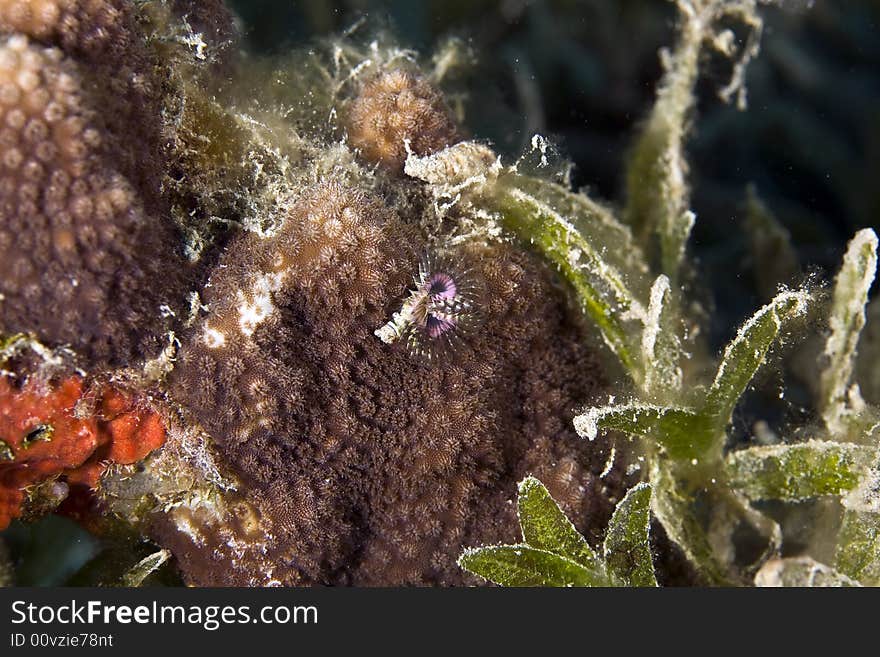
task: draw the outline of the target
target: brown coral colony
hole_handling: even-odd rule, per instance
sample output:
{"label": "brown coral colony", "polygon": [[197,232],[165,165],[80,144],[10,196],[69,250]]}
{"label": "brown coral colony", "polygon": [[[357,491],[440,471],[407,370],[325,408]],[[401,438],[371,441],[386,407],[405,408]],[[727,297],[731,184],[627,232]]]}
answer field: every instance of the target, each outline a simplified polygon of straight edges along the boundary
{"label": "brown coral colony", "polygon": [[[430,362],[381,342],[373,333],[395,303],[406,296],[422,245],[414,230],[376,199],[331,182],[305,192],[276,236],[266,241],[247,234],[227,254],[210,286],[208,317],[184,346],[171,380],[172,392],[220,442],[220,450],[248,481],[245,503],[259,511],[261,540],[227,522],[196,540],[163,520],[157,531],[163,544],[175,545],[194,584],[227,584],[258,583],[399,584],[452,584],[466,581],[454,560],[464,545],[504,541],[515,523],[509,500],[517,479],[533,468],[551,473],[562,457],[564,475],[549,478],[589,494],[566,494],[580,520],[606,517],[609,509],[600,492],[601,459],[579,456],[578,439],[563,420],[580,397],[598,390],[597,364],[579,342],[540,266],[506,245],[458,248],[452,252],[484,286],[484,322],[452,359]],[[443,277],[428,291],[439,299],[453,292]],[[228,544],[249,545],[229,566]],[[529,364],[536,356],[546,366],[537,370]]]}
{"label": "brown coral colony", "polygon": [[[190,264],[162,180],[173,160],[176,188],[205,179],[185,169],[195,159],[174,151],[176,125],[163,107],[184,106],[195,91],[169,75],[161,51],[151,51],[135,19],[136,4],[116,0],[0,0],[0,241],[0,337],[26,332],[53,354],[68,349],[81,374],[41,378],[36,371],[5,372],[0,380],[0,435],[11,459],[0,463],[0,523],[20,514],[31,487],[49,480],[98,485],[107,463],[133,463],[164,443],[204,436],[230,487],[147,512],[138,528],[172,552],[185,582],[198,585],[342,584],[366,585],[478,583],[455,564],[464,546],[514,541],[516,482],[530,472],[542,478],[586,535],[606,523],[620,472],[601,477],[608,453],[600,441],[586,451],[570,425],[574,407],[604,387],[602,370],[548,270],[537,258],[502,240],[454,241],[427,219],[435,209],[426,191],[401,177],[407,154],[430,155],[458,141],[460,133],[439,90],[413,67],[382,66],[357,84],[350,98],[336,98],[345,145],[325,143],[302,130],[303,165],[319,173],[295,174],[275,200],[284,209],[265,232],[231,224],[210,259]],[[232,23],[224,6],[213,0],[192,9],[193,23],[225,36]],[[153,468],[150,456],[143,467],[165,490],[176,486],[174,469]],[[76,406],[94,385],[92,415]],[[146,376],[144,365],[162,361],[161,376]],[[252,153],[266,145],[245,143],[228,152]],[[37,444],[42,426],[53,426],[51,439]],[[111,50],[121,63],[112,69],[102,62]],[[168,343],[179,345],[174,357],[159,358]],[[237,124],[216,134],[247,135]],[[454,355],[430,345],[455,342]],[[210,119],[216,123],[229,119],[218,110]],[[180,15],[177,1],[166,15]]]}
{"label": "brown coral colony", "polygon": [[[104,54],[120,11],[111,3],[14,3],[0,5],[0,28],[26,30],[32,37],[21,34],[0,38],[0,138],[3,148],[0,178],[0,329],[4,334],[39,329],[40,337],[53,345],[72,344],[88,364],[121,365],[156,354],[167,322],[157,310],[164,304],[173,309],[187,274],[173,226],[164,217],[150,215],[145,208],[159,209],[149,185],[137,187],[156,175],[153,144],[142,143],[137,155],[117,145],[145,132],[137,127],[123,134],[118,116],[125,117],[125,87],[96,90],[87,78],[98,69],[89,58]],[[153,169],[149,176],[136,173]]]}
{"label": "brown coral colony", "polygon": [[359,151],[365,160],[381,164],[393,170],[401,170],[407,156],[407,145],[412,153],[421,156],[433,153],[457,141],[459,132],[439,91],[426,78],[405,69],[396,68],[379,73],[364,83],[347,111],[348,140]]}

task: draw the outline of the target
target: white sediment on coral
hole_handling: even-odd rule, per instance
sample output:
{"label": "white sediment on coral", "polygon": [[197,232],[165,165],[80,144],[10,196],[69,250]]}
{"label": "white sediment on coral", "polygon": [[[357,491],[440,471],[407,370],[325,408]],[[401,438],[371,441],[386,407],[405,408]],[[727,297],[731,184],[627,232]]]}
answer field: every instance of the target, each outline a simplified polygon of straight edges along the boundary
{"label": "white sediment on coral", "polygon": [[224,334],[216,329],[205,326],[202,339],[205,345],[210,348],[214,349],[223,347],[225,345],[226,339]]}
{"label": "white sediment on coral", "polygon": [[144,376],[149,381],[157,381],[162,379],[173,369],[175,359],[180,343],[173,332],[166,333],[166,344],[157,356],[145,362],[143,369]]}
{"label": "white sediment on coral", "polygon": [[497,178],[502,169],[500,157],[488,147],[477,142],[469,141],[459,142],[427,156],[419,156],[412,152],[409,141],[405,139],[404,144],[407,154],[404,164],[404,171],[406,175],[429,183],[429,189],[434,198],[434,205],[437,212],[441,216],[458,203],[467,192],[478,191]]}
{"label": "white sediment on coral", "polygon": [[275,309],[272,297],[273,293],[280,289],[285,277],[286,271],[263,274],[257,277],[253,283],[248,295],[241,291],[237,292],[237,309],[239,317],[239,326],[243,335],[250,337],[260,324],[274,313]]}

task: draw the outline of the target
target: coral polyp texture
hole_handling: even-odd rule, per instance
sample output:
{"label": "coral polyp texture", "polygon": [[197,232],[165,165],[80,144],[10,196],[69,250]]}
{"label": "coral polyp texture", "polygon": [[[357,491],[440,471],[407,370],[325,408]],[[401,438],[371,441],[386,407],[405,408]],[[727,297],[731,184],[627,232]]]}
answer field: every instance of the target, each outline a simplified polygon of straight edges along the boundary
{"label": "coral polyp texture", "polygon": [[[606,443],[584,450],[571,424],[576,405],[605,391],[604,368],[584,338],[590,329],[570,306],[554,274],[538,257],[487,233],[459,240],[466,218],[443,214],[424,184],[403,177],[406,157],[429,156],[460,139],[441,92],[411,57],[389,47],[359,76],[352,67],[329,73],[329,60],[314,54],[286,97],[276,89],[264,99],[237,98],[228,77],[248,74],[235,59],[235,21],[221,3],[21,2],[0,6],[3,130],[0,331],[4,336],[0,426],[9,461],[1,465],[5,522],[60,506],[91,526],[88,513],[110,514],[171,551],[184,582],[200,585],[342,584],[359,585],[476,583],[455,561],[467,545],[510,540],[516,482],[530,472],[542,476],[581,530],[594,537],[623,487],[620,467],[609,469]],[[62,501],[72,488],[91,490],[88,504]],[[204,90],[232,94],[227,107]],[[331,75],[335,91],[318,93]],[[356,60],[360,46],[345,47]]]}
{"label": "coral polyp texture", "polygon": [[[205,292],[206,317],[185,340],[168,384],[171,393],[217,441],[218,449],[245,482],[243,499],[255,519],[240,527],[223,523],[194,535],[190,513],[160,524],[159,542],[174,546],[193,584],[314,583],[341,584],[449,584],[464,581],[453,557],[464,544],[505,539],[512,516],[508,501],[517,479],[532,465],[552,473],[558,464],[565,472],[557,489],[579,518],[602,518],[609,510],[598,475],[604,459],[581,455],[575,436],[564,419],[579,398],[597,392],[603,383],[598,364],[580,342],[546,273],[534,261],[504,245],[463,247],[455,253],[485,285],[484,324],[448,362],[426,363],[403,345],[384,344],[373,331],[407,294],[419,265],[421,241],[415,230],[378,199],[334,182],[304,191],[272,238],[242,235],[221,260]],[[544,367],[537,370],[528,363],[537,353]],[[236,544],[239,555],[232,561],[227,544]]]}
{"label": "coral polyp texture", "polygon": [[186,273],[171,223],[147,214],[136,190],[116,165],[114,142],[96,107],[91,105],[80,67],[60,50],[36,44],[23,35],[0,37],[0,107],[4,155],[0,175],[0,329],[6,334],[38,328],[42,338],[51,343],[74,345],[86,362],[120,365],[158,352],[166,319],[158,311],[161,305],[175,306],[170,294],[181,294]]}
{"label": "coral polyp texture", "polygon": [[12,0],[0,4],[0,31],[24,35],[39,44],[57,47],[79,65],[79,75],[92,107],[98,109],[96,117],[102,124],[107,155],[112,155],[115,167],[136,187],[150,207],[156,202],[162,167],[159,151],[161,139],[158,116],[162,103],[161,67],[145,45],[143,35],[137,24],[137,13],[134,3],[127,0]]}
{"label": "coral polyp texture", "polygon": [[0,25],[4,30],[22,33],[37,39],[56,40],[67,50],[74,49],[81,52],[99,52],[119,47],[119,37],[127,31],[123,24],[130,16],[130,7],[118,0],[4,0],[0,5]]}
{"label": "coral polyp texture", "polygon": [[409,147],[411,153],[422,156],[436,152],[458,140],[459,130],[454,122],[442,96],[435,86],[421,74],[402,68],[392,68],[380,72],[362,83],[346,112],[346,124],[349,141],[367,161],[381,164],[391,169],[401,170],[406,159]]}

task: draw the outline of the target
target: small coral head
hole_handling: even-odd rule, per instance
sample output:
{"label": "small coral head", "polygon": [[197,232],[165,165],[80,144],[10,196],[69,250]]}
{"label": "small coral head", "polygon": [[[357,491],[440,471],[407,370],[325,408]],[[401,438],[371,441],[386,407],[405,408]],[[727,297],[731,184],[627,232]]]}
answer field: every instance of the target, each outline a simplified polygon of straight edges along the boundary
{"label": "small coral head", "polygon": [[415,155],[422,156],[436,152],[459,140],[458,129],[440,91],[424,77],[412,71],[398,68],[393,68],[381,72],[361,86],[346,112],[346,123],[349,143],[369,162],[379,164],[391,170],[401,171],[410,149]]}
{"label": "small coral head", "polygon": [[413,353],[430,359],[440,355],[445,347],[456,347],[461,337],[473,323],[474,299],[473,288],[468,281],[468,274],[427,257],[421,264],[412,289],[400,309],[386,325],[374,332],[385,343],[393,343],[402,338]]}

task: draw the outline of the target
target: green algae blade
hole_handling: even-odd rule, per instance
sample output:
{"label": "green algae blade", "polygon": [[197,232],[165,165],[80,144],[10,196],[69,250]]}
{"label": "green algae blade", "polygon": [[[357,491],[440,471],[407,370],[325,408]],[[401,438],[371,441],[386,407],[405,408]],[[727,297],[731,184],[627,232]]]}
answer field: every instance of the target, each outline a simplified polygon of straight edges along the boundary
{"label": "green algae blade", "polygon": [[641,483],[628,491],[623,500],[618,504],[612,517],[604,543],[605,564],[609,572],[627,586],[646,587],[656,587],[657,583],[654,571],[649,538],[650,519],[651,487],[645,483]]}
{"label": "green algae blade", "polygon": [[599,429],[618,430],[633,436],[642,437],[658,443],[672,459],[686,459],[697,458],[706,452],[714,443],[714,436],[704,416],[694,413],[692,410],[637,403],[621,405],[591,408],[574,418],[574,426],[579,436],[592,440],[598,435]]}
{"label": "green algae blade", "polygon": [[838,546],[835,557],[837,569],[844,574],[869,586],[880,586],[880,513],[874,511],[846,510],[838,540]]}
{"label": "green algae blade", "polygon": [[571,560],[554,553],[524,545],[511,545],[509,546],[490,546],[466,550],[459,558],[459,565],[467,571],[500,585],[514,587],[578,587],[607,586],[605,579],[594,572]]}
{"label": "green algae blade", "polygon": [[860,334],[866,322],[865,310],[869,292],[876,273],[878,240],[876,233],[869,228],[858,232],[849,243],[842,267],[836,279],[829,323],[830,333],[826,342],[825,353],[827,365],[822,373],[820,406],[824,423],[833,436],[846,434],[847,419],[856,413],[851,407],[851,396],[860,394],[851,388],[851,381]]}
{"label": "green algae blade", "polygon": [[601,560],[561,510],[542,483],[533,477],[526,477],[519,485],[518,510],[523,539],[529,546],[554,553],[571,560],[588,569],[595,571],[597,577],[602,577],[603,571]]}
{"label": "green algae blade", "polygon": [[644,122],[628,159],[626,170],[627,203],[623,218],[645,245],[654,237],[659,247],[661,271],[676,283],[696,216],[690,210],[689,169],[684,149],[696,101],[695,87],[698,78],[701,52],[706,44],[712,44],[717,48],[725,41],[724,33],[718,26],[737,23],[748,32],[740,49],[723,49],[724,53],[733,57],[731,79],[718,93],[726,103],[736,95],[739,108],[745,108],[745,71],[749,61],[757,55],[763,23],[755,11],[756,2],[731,2],[727,0],[677,0],[680,17],[677,44],[672,51],[661,50],[664,74],[658,86],[654,106]]}
{"label": "green algae blade", "polygon": [[851,491],[843,500],[845,511],[839,535],[835,563],[837,570],[867,586],[880,586],[880,452],[875,452],[871,465],[860,481],[858,487]]}
{"label": "green algae blade", "polygon": [[805,443],[754,447],[734,452],[726,457],[725,467],[730,485],[751,500],[772,500],[797,501],[828,495],[840,495],[856,487],[871,456],[871,450],[858,445],[818,440],[812,440]]}
{"label": "green algae blade", "polygon": [[868,403],[880,406],[880,368],[875,365],[880,362],[880,295],[877,295],[868,305],[866,309],[866,325],[861,334],[858,346],[858,357],[856,363],[856,378],[859,384],[861,394]]}
{"label": "green algae blade", "polygon": [[741,328],[725,349],[714,380],[707,394],[701,413],[711,420],[721,439],[737,402],[744,392],[758,369],[765,360],[768,351],[779,335],[785,323],[804,314],[811,295],[806,289],[782,292],[750,318]]}
{"label": "green algae blade", "polygon": [[536,177],[508,173],[501,176],[500,185],[514,187],[530,197],[536,199],[560,217],[564,217],[588,242],[595,245],[602,258],[625,278],[628,286],[639,299],[647,294],[650,275],[646,257],[634,239],[630,228],[618,220],[613,211],[589,197],[586,193],[573,192],[559,184]]}
{"label": "green algae blade", "polygon": [[687,130],[687,121],[694,104],[693,90],[698,74],[698,60],[703,36],[684,29],[681,35],[678,47],[665,61],[666,72],[658,89],[656,102],[631,152],[626,171],[627,203],[624,213],[625,220],[646,244],[650,235],[655,235],[659,242],[662,272],[677,282],[678,272],[695,218],[689,210],[689,191],[687,183],[687,164],[683,148]]}
{"label": "green algae blade", "polygon": [[489,201],[499,215],[502,226],[522,241],[530,244],[557,267],[560,274],[573,288],[579,305],[599,329],[605,342],[637,384],[642,384],[643,368],[639,358],[636,336],[640,336],[645,317],[645,309],[632,293],[622,273],[606,259],[599,244],[588,239],[572,222],[540,198],[517,186],[520,177],[516,176],[511,179],[499,182],[497,191]]}
{"label": "green algae blade", "polygon": [[641,338],[641,359],[644,366],[644,380],[642,389],[651,400],[675,397],[680,390],[682,382],[682,371],[680,366],[682,352],[677,323],[678,317],[672,302],[672,291],[668,276],[660,275],[655,280],[650,290],[646,321]]}
{"label": "green algae blade", "polygon": [[651,510],[663,526],[670,539],[680,547],[690,561],[695,565],[706,582],[713,585],[727,586],[732,584],[723,567],[715,557],[708,535],[693,512],[694,499],[677,485],[675,476],[666,468],[656,464],[652,469],[650,478],[653,489],[651,501]]}

